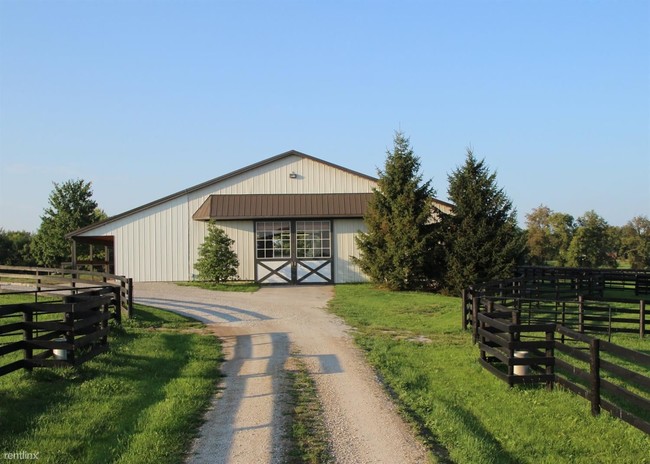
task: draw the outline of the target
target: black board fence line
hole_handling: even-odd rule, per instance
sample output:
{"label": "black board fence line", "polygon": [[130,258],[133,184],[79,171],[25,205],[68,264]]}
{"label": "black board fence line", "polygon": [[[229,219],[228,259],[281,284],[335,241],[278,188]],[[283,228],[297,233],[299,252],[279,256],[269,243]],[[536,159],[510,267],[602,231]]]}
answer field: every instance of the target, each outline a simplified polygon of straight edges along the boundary
{"label": "black board fence line", "polygon": [[[521,274],[515,278],[490,282],[469,288],[462,293],[462,326],[465,330],[472,324],[472,300],[475,295],[510,308],[526,309],[529,323],[549,321],[569,326],[581,332],[617,332],[638,333],[642,338],[650,329],[650,320],[646,317],[647,295],[636,296],[639,278],[650,278],[650,271],[626,271],[608,270],[599,274],[604,280],[601,286],[579,284],[576,275],[586,270],[566,268],[529,268],[520,268]],[[614,288],[620,296],[609,291],[603,293],[603,289]],[[594,278],[581,277],[582,281],[595,282]],[[621,283],[624,279],[628,279],[625,292]]]}
{"label": "black board fence line", "polygon": [[[511,386],[517,384],[534,384],[545,383],[549,389],[557,384],[590,401],[592,413],[596,416],[603,409],[650,435],[650,377],[625,366],[636,365],[646,370],[650,369],[650,356],[574,331],[556,323],[533,324],[521,323],[521,311],[489,303],[485,312],[474,311],[474,340],[478,343],[480,352],[479,362],[488,371]],[[645,415],[639,416],[638,411],[645,411]],[[475,308],[480,305],[475,300]]]}
{"label": "black board fence line", "polygon": [[[109,320],[120,312],[115,287],[110,286],[104,288],[66,297],[60,302],[23,303],[0,306],[0,358],[21,351],[24,353],[22,359],[16,359],[13,355],[8,363],[0,366],[0,376],[22,369],[31,370],[36,367],[48,367],[77,366],[108,350]],[[22,338],[19,340],[2,343],[2,338]],[[111,306],[115,308],[114,312],[110,311]]]}
{"label": "black board fence line", "polygon": [[[39,294],[56,293],[67,293],[74,294],[81,290],[109,286],[119,289],[118,300],[121,310],[117,316],[117,321],[121,322],[121,312],[126,313],[129,318],[133,316],[133,280],[124,276],[92,271],[85,271],[73,269],[13,266],[0,265],[0,294],[34,294],[37,303]],[[25,287],[25,290],[6,290],[5,287],[14,285]]]}

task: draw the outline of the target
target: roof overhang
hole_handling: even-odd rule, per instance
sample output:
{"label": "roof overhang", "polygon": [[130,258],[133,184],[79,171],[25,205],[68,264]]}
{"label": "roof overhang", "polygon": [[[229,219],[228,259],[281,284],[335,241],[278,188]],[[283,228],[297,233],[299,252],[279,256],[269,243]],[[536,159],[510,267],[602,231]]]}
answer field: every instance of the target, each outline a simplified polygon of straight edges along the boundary
{"label": "roof overhang", "polygon": [[245,220],[275,218],[360,218],[365,215],[372,193],[335,193],[333,194],[251,194],[229,195],[212,195],[208,197],[197,211],[193,214],[192,218],[198,221],[221,220]]}
{"label": "roof overhang", "polygon": [[85,243],[93,245],[104,246],[113,246],[114,242],[114,236],[110,235],[105,236],[76,236],[70,237],[78,243]]}

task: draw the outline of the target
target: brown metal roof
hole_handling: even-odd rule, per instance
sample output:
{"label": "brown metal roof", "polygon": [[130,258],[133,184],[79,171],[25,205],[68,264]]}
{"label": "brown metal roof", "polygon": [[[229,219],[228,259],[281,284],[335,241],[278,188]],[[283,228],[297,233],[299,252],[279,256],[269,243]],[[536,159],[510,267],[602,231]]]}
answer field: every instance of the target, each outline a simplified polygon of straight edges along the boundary
{"label": "brown metal roof", "polygon": [[274,218],[359,218],[364,216],[372,193],[342,193],[338,194],[252,194],[230,195],[211,195],[192,216],[193,220],[206,221],[211,219],[224,220]]}

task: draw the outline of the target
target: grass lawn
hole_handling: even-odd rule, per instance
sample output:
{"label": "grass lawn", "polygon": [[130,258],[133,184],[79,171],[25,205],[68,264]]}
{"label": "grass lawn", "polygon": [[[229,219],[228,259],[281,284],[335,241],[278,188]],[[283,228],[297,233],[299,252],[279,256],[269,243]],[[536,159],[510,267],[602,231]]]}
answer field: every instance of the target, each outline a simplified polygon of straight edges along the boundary
{"label": "grass lawn", "polygon": [[0,462],[4,453],[38,453],[38,462],[51,463],[73,462],[78,463],[181,463],[190,443],[213,394],[219,377],[220,346],[215,336],[201,334],[202,324],[172,313],[137,305],[134,320],[124,320],[123,328],[114,326],[109,339],[110,351],[75,369],[36,369],[31,373],[21,370],[0,378]]}
{"label": "grass lawn", "polygon": [[460,299],[426,293],[397,293],[376,289],[368,285],[338,285],[330,310],[341,316],[354,328],[357,342],[366,352],[369,360],[381,374],[405,412],[419,427],[440,462],[477,463],[623,463],[650,463],[650,437],[629,425],[613,418],[605,412],[598,417],[591,416],[589,402],[559,388],[549,392],[543,388],[521,387],[510,388],[479,366],[477,361],[479,350],[471,341],[471,334],[460,329]]}

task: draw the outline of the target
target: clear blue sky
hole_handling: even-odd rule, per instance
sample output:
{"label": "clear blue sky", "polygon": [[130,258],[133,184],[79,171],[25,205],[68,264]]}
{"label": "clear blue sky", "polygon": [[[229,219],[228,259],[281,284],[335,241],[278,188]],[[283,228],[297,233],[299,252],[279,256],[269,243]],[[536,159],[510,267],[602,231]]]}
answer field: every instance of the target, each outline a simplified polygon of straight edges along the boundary
{"label": "clear blue sky", "polygon": [[613,225],[622,225],[636,215],[650,216],[650,1],[336,1],[0,1],[0,228],[36,231],[53,183],[78,178],[93,182],[95,200],[111,216],[293,148],[373,176],[382,165],[396,129],[404,131],[421,160],[424,177],[432,179],[439,198],[447,199],[447,175],[464,162],[467,145],[485,160],[518,210],[520,220],[540,203],[577,217],[592,209]]}

